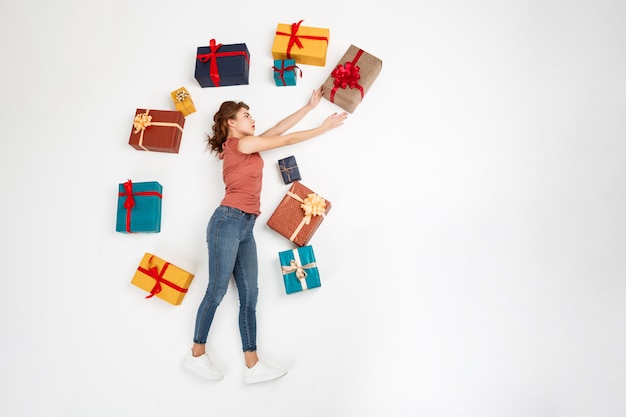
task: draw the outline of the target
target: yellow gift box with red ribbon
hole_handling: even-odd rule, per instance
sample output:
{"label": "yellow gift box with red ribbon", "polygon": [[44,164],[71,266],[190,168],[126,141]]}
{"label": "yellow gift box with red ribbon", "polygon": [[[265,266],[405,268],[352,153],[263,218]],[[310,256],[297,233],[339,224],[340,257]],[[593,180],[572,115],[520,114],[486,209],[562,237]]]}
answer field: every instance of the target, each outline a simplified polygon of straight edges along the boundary
{"label": "yellow gift box with red ribbon", "polygon": [[382,70],[382,60],[359,48],[351,44],[323,84],[323,97],[352,114],[362,101],[365,96]]}
{"label": "yellow gift box with red ribbon", "polygon": [[197,111],[188,90],[184,87],[180,87],[180,88],[171,92],[171,97],[176,109],[185,117]]}
{"label": "yellow gift box with red ribbon", "polygon": [[324,220],[326,215],[330,210],[332,206],[330,202],[308,188],[298,181],[294,181],[289,189],[275,210],[269,218],[266,223],[269,227],[282,235],[298,246],[302,247],[307,245]]}
{"label": "yellow gift box with red ribbon", "polygon": [[183,300],[194,277],[193,274],[150,253],[145,253],[131,281],[132,284],[144,290],[149,293],[145,298],[151,298],[155,296],[174,305],[180,305]]}
{"label": "yellow gift box with red ribbon", "polygon": [[279,23],[276,31],[271,51],[274,60],[281,60],[294,59],[297,64],[304,64],[318,66],[325,66],[328,47],[330,36],[330,30],[327,28],[321,28],[301,26],[302,20],[298,22],[290,24]]}

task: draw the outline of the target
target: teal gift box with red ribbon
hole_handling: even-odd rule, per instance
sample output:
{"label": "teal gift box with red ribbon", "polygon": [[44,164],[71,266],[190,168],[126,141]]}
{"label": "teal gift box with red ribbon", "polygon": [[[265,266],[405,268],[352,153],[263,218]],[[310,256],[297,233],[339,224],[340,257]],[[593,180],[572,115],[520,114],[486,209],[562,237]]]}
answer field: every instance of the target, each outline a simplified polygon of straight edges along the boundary
{"label": "teal gift box with red ribbon", "polygon": [[155,181],[134,183],[130,180],[119,184],[118,195],[116,228],[116,232],[125,233],[159,233],[161,228],[162,204],[162,185]]}
{"label": "teal gift box with red ribbon", "polygon": [[216,43],[215,39],[211,39],[209,46],[202,46],[197,48],[197,52],[195,66],[195,77],[202,88],[238,85],[249,85],[250,54],[245,43],[231,44],[226,44]]}
{"label": "teal gift box with red ribbon", "polygon": [[300,77],[302,77],[302,72],[300,68],[295,65],[295,60],[291,59],[287,59],[283,60],[274,60],[273,71],[274,71],[273,75],[276,86],[295,86],[297,83],[297,77],[299,71]]}
{"label": "teal gift box with red ribbon", "polygon": [[351,44],[339,62],[333,69],[323,85],[323,97],[352,114],[358,107],[380,73],[382,69],[382,60],[371,54]]}
{"label": "teal gift box with red ribbon", "polygon": [[321,281],[316,259],[312,246],[308,245],[294,249],[279,252],[279,258],[285,289],[287,294],[304,291],[321,286]]}

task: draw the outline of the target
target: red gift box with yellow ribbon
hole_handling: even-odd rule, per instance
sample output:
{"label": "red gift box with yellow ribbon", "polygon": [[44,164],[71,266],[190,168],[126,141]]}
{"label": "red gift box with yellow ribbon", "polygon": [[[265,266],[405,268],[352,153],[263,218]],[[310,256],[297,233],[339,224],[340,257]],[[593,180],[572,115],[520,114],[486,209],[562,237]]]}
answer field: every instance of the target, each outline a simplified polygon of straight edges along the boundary
{"label": "red gift box with yellow ribbon", "polygon": [[298,181],[294,181],[289,189],[275,210],[269,218],[266,223],[269,227],[282,235],[300,247],[307,245],[322,223],[332,206],[330,202],[308,188]]}
{"label": "red gift box with yellow ribbon", "polygon": [[323,97],[349,112],[353,113],[363,99],[382,70],[382,60],[351,44],[350,46],[326,80],[323,85],[324,92]]}
{"label": "red gift box with yellow ribbon", "polygon": [[132,284],[144,290],[149,293],[145,298],[151,298],[155,296],[174,305],[180,305],[183,300],[194,277],[193,274],[150,253],[145,253],[131,281]]}
{"label": "red gift box with yellow ribbon", "polygon": [[133,148],[143,151],[152,151],[170,153],[178,153],[180,147],[185,120],[184,116],[180,111],[164,110],[155,110],[138,108],[136,111],[130,135],[129,143]]}

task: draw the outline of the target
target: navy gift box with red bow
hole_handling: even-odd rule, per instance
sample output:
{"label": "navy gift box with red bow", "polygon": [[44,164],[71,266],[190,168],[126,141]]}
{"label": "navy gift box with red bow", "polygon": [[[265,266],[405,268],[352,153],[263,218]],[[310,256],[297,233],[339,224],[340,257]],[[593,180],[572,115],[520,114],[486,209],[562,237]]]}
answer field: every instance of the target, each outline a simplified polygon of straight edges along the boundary
{"label": "navy gift box with red bow", "polygon": [[195,72],[195,77],[201,87],[216,87],[249,84],[249,77],[250,55],[247,47],[245,43],[231,44],[220,44],[216,43],[215,39],[211,39],[209,46],[197,48]]}

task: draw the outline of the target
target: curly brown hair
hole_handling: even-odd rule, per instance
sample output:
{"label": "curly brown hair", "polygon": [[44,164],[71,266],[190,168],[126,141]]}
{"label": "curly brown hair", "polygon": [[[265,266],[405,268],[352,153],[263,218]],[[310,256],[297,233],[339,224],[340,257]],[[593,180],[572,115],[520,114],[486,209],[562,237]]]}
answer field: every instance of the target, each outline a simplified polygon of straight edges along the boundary
{"label": "curly brown hair", "polygon": [[223,150],[223,144],[228,137],[228,120],[235,118],[237,112],[242,108],[249,110],[249,106],[243,102],[226,101],[221,104],[219,109],[213,117],[214,123],[212,127],[212,134],[207,135],[207,149],[218,154],[220,154]]}

